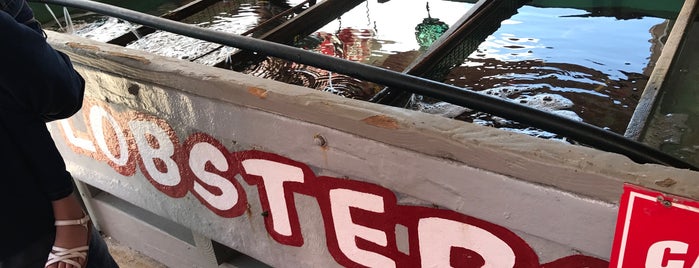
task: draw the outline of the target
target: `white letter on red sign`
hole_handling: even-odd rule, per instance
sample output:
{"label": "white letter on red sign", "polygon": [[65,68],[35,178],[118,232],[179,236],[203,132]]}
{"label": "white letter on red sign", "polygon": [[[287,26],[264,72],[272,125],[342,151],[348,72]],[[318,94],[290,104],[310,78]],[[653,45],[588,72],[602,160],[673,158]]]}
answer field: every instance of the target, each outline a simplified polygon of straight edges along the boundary
{"label": "white letter on red sign", "polygon": [[387,246],[387,239],[386,235],[383,231],[359,225],[353,223],[352,217],[350,211],[350,207],[357,208],[378,213],[384,213],[384,202],[383,197],[377,195],[359,192],[347,189],[334,189],[329,191],[329,197],[331,208],[331,213],[339,249],[349,259],[359,264],[370,267],[396,267],[395,262],[391,259],[378,253],[364,250],[357,247],[355,238],[358,237],[377,244],[381,246]]}
{"label": "white letter on red sign", "polygon": [[[150,177],[154,181],[164,186],[177,186],[181,181],[180,172],[176,162],[171,158],[175,155],[175,150],[173,142],[168,134],[160,126],[153,122],[147,121],[129,121],[128,125],[133,133],[134,139],[141,157],[145,175]],[[157,142],[157,149],[150,145],[148,138],[149,136],[154,138]],[[156,165],[156,160],[164,164],[166,170],[160,171]]]}
{"label": "white letter on red sign", "polygon": [[207,143],[196,143],[191,149],[189,157],[189,165],[194,175],[204,183],[215,187],[221,190],[221,195],[215,195],[208,191],[196,180],[194,182],[193,190],[203,198],[208,203],[215,208],[224,211],[231,209],[235,206],[239,198],[238,193],[233,183],[227,179],[214,173],[207,172],[205,169],[207,163],[211,163],[218,171],[226,171],[230,168],[225,156],[219,149],[212,145]]}
{"label": "white letter on red sign", "polygon": [[77,147],[87,151],[91,153],[95,153],[96,149],[93,143],[89,139],[77,137],[71,125],[68,120],[72,119],[65,119],[59,121],[64,132],[66,137],[70,143]]}
{"label": "white letter on red sign", "polygon": [[[297,167],[281,163],[260,159],[249,159],[241,161],[246,173],[251,175],[260,176],[262,179],[266,196],[269,206],[269,212],[272,219],[274,231],[281,235],[288,236],[292,235],[288,209],[288,202],[285,198],[283,186],[284,182],[295,182],[304,183],[304,175],[303,170]],[[260,198],[264,198],[261,193]]]}
{"label": "white letter on red sign", "polygon": [[515,263],[515,255],[511,247],[499,238],[491,233],[478,227],[461,222],[445,219],[432,217],[420,219],[418,225],[419,247],[422,267],[450,267],[451,247],[459,247],[471,250],[479,254],[485,261],[484,267],[502,268],[503,267],[513,267]]}
{"label": "white letter on red sign", "polygon": [[[665,252],[668,248],[670,254],[686,254],[688,249],[688,244],[683,242],[677,241],[660,241],[655,243],[649,248],[648,253],[646,259],[645,267],[650,268],[683,268],[685,262],[680,260],[668,260],[666,266],[661,266],[665,258]],[[692,267],[695,268],[699,267],[699,262],[695,262]]]}
{"label": "white letter on red sign", "polygon": [[[102,108],[98,106],[92,106],[89,115],[89,121],[95,141],[100,149],[107,159],[111,161],[118,166],[124,166],[128,163],[129,157],[128,145],[125,138],[121,127],[113,116],[112,116]],[[110,149],[110,144],[106,143],[109,138],[111,140],[115,138],[118,148],[111,148],[119,151],[119,156],[114,155]],[[116,137],[107,137],[104,132],[104,123],[105,119],[115,136]]]}

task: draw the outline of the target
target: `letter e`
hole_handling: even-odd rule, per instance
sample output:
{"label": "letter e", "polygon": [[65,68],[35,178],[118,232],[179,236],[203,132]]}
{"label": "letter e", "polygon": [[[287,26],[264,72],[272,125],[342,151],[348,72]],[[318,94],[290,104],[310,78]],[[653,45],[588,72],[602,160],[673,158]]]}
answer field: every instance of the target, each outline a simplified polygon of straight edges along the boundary
{"label": "letter e", "polygon": [[347,189],[333,189],[329,191],[332,219],[339,249],[347,258],[359,264],[369,267],[380,267],[387,268],[396,266],[394,260],[378,253],[361,249],[356,246],[356,238],[358,237],[385,247],[388,243],[386,233],[380,230],[369,228],[365,226],[354,224],[352,218],[350,211],[350,207],[357,208],[378,213],[384,213],[384,202],[383,197],[377,195],[359,192]]}

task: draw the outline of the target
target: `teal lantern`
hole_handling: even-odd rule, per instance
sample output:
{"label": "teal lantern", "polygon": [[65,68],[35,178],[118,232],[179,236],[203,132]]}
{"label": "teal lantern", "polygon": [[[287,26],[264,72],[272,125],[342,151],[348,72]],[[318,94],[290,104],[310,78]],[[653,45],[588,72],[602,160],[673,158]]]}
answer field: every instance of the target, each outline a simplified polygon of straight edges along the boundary
{"label": "teal lantern", "polygon": [[427,9],[428,17],[423,19],[423,21],[415,27],[415,33],[416,39],[421,48],[427,48],[449,29],[449,26],[445,23],[436,18],[432,18],[429,11],[429,2],[426,6]]}

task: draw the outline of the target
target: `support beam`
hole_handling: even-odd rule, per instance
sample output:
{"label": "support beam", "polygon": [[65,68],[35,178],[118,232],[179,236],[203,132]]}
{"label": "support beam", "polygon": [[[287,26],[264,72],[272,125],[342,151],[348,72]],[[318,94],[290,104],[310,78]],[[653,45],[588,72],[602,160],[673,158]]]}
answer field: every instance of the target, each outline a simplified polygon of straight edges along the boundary
{"label": "support beam", "polygon": [[697,11],[698,0],[686,0],[679,15],[676,20],[672,30],[642,94],[638,104],[630,121],[624,136],[634,140],[640,140],[644,134],[652,111],[657,102],[673,66],[676,61],[689,29],[694,22]]}

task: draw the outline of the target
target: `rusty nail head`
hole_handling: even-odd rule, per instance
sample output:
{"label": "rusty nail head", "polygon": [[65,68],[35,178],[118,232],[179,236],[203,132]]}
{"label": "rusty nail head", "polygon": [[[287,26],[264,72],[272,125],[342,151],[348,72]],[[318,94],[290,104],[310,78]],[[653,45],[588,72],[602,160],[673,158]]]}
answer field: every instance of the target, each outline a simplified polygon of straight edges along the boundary
{"label": "rusty nail head", "polygon": [[314,143],[319,146],[323,147],[327,145],[327,142],[325,138],[319,134],[316,134],[314,137]]}
{"label": "rusty nail head", "polygon": [[658,196],[657,199],[657,201],[661,203],[661,204],[667,208],[673,207],[672,206],[672,202],[668,200],[667,200],[662,196]]}

